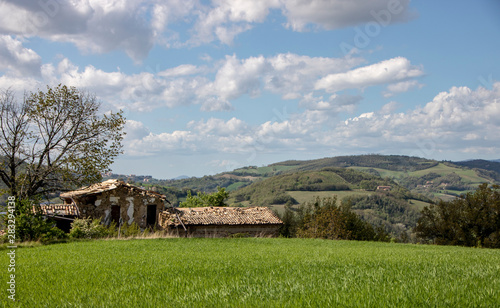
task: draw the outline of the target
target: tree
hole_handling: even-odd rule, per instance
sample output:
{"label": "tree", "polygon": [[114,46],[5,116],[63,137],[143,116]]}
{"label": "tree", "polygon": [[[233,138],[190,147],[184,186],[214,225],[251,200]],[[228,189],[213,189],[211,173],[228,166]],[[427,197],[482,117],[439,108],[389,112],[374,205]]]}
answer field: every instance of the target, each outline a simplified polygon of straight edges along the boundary
{"label": "tree", "polygon": [[197,196],[192,196],[191,191],[188,191],[186,201],[180,203],[180,207],[222,207],[226,205],[225,200],[229,197],[229,193],[224,189],[226,188],[217,187],[218,191],[211,194],[207,194],[202,192],[198,192]]}
{"label": "tree", "polygon": [[422,210],[422,216],[418,221],[415,230],[417,236],[424,241],[444,245],[455,245],[500,248],[500,186],[496,185],[489,186],[485,183],[480,185],[474,193],[469,193],[465,194],[460,197],[448,202],[441,201],[437,204],[426,207]]}
{"label": "tree", "polygon": [[94,95],[80,91],[73,87],[60,85],[54,88],[48,87],[46,92],[41,91],[25,94],[21,102],[17,102],[13,93],[8,90],[0,94],[0,154],[2,158],[0,165],[0,178],[7,185],[9,194],[22,199],[38,195],[45,195],[52,192],[69,190],[75,187],[90,184],[101,180],[101,173],[109,171],[115,157],[122,152],[123,127],[125,123],[122,112],[101,114],[100,103]]}
{"label": "tree", "polygon": [[313,238],[353,240],[376,241],[389,241],[389,236],[382,228],[374,229],[372,225],[367,222],[362,220],[358,215],[351,211],[351,207],[349,202],[344,202],[339,206],[336,205],[337,201],[337,197],[329,198],[323,198],[317,197],[313,202],[309,202],[299,210],[299,219],[297,235],[300,237]]}

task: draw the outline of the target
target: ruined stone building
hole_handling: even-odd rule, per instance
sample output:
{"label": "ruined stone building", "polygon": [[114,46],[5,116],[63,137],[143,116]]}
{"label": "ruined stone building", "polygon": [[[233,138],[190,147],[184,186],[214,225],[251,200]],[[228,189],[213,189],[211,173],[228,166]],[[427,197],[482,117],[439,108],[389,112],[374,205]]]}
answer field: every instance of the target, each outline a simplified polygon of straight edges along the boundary
{"label": "ruined stone building", "polygon": [[[63,205],[41,206],[42,213],[48,216],[55,216],[60,220],[76,218],[100,218],[103,223],[108,225],[114,220],[117,224],[122,223],[132,224],[134,222],[142,228],[158,225],[158,221],[159,213],[164,210],[169,203],[164,195],[137,187],[118,180],[114,179],[84,187],[78,190],[62,193],[60,196],[64,203]],[[59,225],[63,225],[62,221]]]}
{"label": "ruined stone building", "polygon": [[222,237],[240,233],[247,234],[251,236],[277,236],[280,227],[283,223],[272,210],[266,207],[251,207],[247,208],[223,207],[173,208],[164,195],[137,187],[118,180],[108,180],[103,182],[84,187],[74,191],[63,193],[59,195],[65,204],[49,205],[40,205],[42,214],[55,220],[58,227],[69,233],[71,222],[76,218],[85,218],[100,219],[103,224],[108,225],[112,222],[131,225],[134,221],[140,228],[155,226],[181,236],[193,236],[197,237],[212,236]]}
{"label": "ruined stone building", "polygon": [[197,208],[168,208],[160,214],[159,223],[163,228],[178,234],[181,236],[208,237],[214,236],[219,237],[227,236],[239,233],[246,234],[253,236],[277,236],[280,227],[283,223],[272,210],[266,207],[250,207],[246,208],[230,207],[201,207]]}

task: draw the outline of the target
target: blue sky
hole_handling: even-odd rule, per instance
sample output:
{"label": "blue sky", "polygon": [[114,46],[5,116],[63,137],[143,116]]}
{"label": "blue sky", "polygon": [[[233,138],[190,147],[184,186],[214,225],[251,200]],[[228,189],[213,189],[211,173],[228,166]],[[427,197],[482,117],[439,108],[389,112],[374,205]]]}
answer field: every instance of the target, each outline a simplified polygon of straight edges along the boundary
{"label": "blue sky", "polygon": [[10,88],[21,93],[64,83],[96,94],[102,102],[103,111],[123,109],[127,119],[124,152],[111,167],[115,173],[151,175],[157,178],[172,178],[180,175],[199,176],[228,171],[242,166],[267,164],[290,159],[310,159],[333,156],[374,153],[417,156],[436,159],[459,160],[475,158],[500,159],[500,2],[495,0],[465,1],[347,0],[326,0],[198,1],[194,0],[108,1],[101,0],[73,1],[46,0],[36,1],[2,0],[0,4],[0,89]]}

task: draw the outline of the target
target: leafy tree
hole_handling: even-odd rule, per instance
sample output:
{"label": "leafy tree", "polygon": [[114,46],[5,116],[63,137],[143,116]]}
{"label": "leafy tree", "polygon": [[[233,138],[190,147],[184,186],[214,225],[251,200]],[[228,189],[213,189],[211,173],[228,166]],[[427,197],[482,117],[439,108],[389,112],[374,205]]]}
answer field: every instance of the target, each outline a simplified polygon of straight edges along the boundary
{"label": "leafy tree", "polygon": [[336,205],[337,201],[337,197],[329,198],[322,198],[317,197],[313,202],[309,202],[301,209],[299,227],[298,226],[297,236],[311,238],[337,239],[352,240],[381,241],[389,241],[389,235],[381,228],[375,230],[372,225],[364,221],[350,209],[350,204],[344,202],[339,206]]}
{"label": "leafy tree", "polygon": [[26,94],[19,103],[12,92],[8,90],[0,94],[0,154],[3,158],[0,162],[0,178],[6,185],[10,194],[21,199],[63,190],[69,190],[75,187],[93,183],[101,180],[101,173],[108,171],[116,156],[121,153],[121,143],[124,133],[122,132],[125,121],[121,112],[101,114],[100,104],[94,95],[82,92],[73,87],[59,85],[53,88],[47,87],[47,91]]}
{"label": "leafy tree", "polygon": [[485,182],[473,193],[467,193],[456,199],[448,202],[442,201],[435,205],[431,205],[423,209],[421,218],[418,221],[415,231],[418,237],[424,241],[445,245],[456,245],[500,248],[500,186],[496,185],[489,187]]}
{"label": "leafy tree", "polygon": [[298,223],[299,219],[297,215],[296,216],[289,204],[285,205],[285,210],[283,214],[279,216],[279,213],[276,213],[280,218],[283,222],[282,226],[280,228],[279,232],[280,236],[288,238],[292,238],[295,237],[297,230]]}
{"label": "leafy tree", "polygon": [[207,194],[202,192],[198,192],[197,196],[193,196],[189,190],[186,201],[180,203],[180,207],[221,207],[226,206],[225,201],[229,196],[229,194],[224,188],[218,187],[217,189],[218,191],[211,194]]}

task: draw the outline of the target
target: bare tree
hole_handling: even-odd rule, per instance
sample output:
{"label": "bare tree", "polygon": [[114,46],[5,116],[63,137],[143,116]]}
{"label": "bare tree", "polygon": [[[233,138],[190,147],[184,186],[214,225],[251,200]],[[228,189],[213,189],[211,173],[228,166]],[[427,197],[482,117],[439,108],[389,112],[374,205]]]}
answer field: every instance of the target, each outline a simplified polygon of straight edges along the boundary
{"label": "bare tree", "polygon": [[18,103],[11,91],[4,91],[0,96],[0,153],[3,157],[0,166],[0,178],[7,185],[10,194],[23,198],[71,189],[101,180],[101,173],[108,171],[116,156],[122,153],[123,128],[125,121],[121,112],[100,115],[100,104],[94,95],[83,93],[73,87],[59,86],[52,88],[48,87],[46,92],[40,91],[24,95],[22,102]]}

